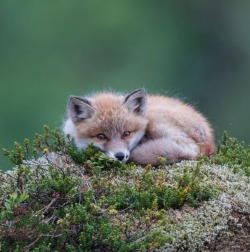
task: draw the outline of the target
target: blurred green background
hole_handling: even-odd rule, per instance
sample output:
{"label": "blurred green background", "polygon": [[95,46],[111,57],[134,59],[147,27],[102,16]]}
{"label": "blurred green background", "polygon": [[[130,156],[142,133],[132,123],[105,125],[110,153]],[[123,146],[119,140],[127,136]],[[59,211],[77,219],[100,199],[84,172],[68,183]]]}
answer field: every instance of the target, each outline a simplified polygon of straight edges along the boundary
{"label": "blurred green background", "polygon": [[[141,87],[146,88],[148,92],[172,95],[181,98],[195,106],[208,117],[214,128],[217,139],[225,129],[231,135],[250,143],[249,127],[250,121],[249,111],[250,99],[250,1],[200,1],[148,1],[128,0],[124,1],[114,0],[101,1],[91,0],[82,1],[78,0],[8,1],[1,0],[0,5],[0,95],[0,148],[12,148],[14,141],[22,142],[25,137],[33,138],[34,133],[42,133],[44,123],[52,128],[60,126],[65,116],[67,99],[70,94],[81,95],[94,91],[102,90],[129,91]],[[5,156],[0,156],[0,169],[5,170],[12,167]]]}

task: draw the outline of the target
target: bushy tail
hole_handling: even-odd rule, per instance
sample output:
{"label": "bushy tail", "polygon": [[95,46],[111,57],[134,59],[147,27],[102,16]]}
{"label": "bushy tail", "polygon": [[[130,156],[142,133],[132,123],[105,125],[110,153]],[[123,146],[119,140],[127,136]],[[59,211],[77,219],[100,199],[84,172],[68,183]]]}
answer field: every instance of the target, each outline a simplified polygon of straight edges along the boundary
{"label": "bushy tail", "polygon": [[167,163],[171,164],[172,163],[180,162],[182,160],[189,160],[196,159],[200,153],[200,149],[198,145],[191,139],[186,137],[176,138],[162,138],[148,141],[137,146],[131,153],[131,160],[137,163],[141,164],[146,165],[146,164],[159,165],[158,157],[164,157],[167,159]]}

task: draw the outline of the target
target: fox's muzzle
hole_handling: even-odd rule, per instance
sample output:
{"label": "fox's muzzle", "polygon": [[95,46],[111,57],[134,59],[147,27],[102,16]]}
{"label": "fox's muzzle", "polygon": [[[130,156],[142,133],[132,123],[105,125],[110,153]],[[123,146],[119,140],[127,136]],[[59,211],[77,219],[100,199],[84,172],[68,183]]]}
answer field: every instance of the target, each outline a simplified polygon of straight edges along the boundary
{"label": "fox's muzzle", "polygon": [[128,161],[129,156],[129,152],[126,150],[124,151],[120,151],[115,153],[111,151],[109,151],[108,150],[107,155],[112,158],[117,159],[122,162],[124,162],[124,163]]}

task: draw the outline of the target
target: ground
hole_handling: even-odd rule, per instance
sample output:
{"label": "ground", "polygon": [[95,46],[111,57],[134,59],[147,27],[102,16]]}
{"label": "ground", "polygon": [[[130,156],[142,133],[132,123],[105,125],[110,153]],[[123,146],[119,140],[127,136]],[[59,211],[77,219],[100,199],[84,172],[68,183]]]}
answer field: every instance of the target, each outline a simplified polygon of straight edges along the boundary
{"label": "ground", "polygon": [[225,236],[219,237],[213,242],[205,247],[204,249],[208,251],[225,252],[249,252],[250,250],[250,216],[248,215],[241,215],[237,213],[235,213],[235,218],[239,219],[238,230],[236,227],[232,227],[229,229],[230,233],[229,236]]}

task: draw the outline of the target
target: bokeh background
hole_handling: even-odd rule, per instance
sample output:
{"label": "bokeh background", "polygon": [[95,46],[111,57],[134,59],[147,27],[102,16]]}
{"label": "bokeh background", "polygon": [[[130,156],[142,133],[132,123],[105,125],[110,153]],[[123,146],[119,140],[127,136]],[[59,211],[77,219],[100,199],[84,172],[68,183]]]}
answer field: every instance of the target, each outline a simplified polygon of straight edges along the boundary
{"label": "bokeh background", "polygon": [[[9,1],[1,0],[0,6],[0,148],[12,148],[14,141],[22,142],[24,138],[33,138],[34,133],[42,133],[44,123],[52,128],[61,126],[65,114],[67,98],[70,94],[81,95],[94,91],[107,89],[126,92],[143,86],[148,92],[171,95],[185,100],[195,106],[208,117],[214,128],[217,139],[225,129],[232,135],[249,144],[250,140],[249,128],[250,120],[249,112],[250,100],[250,1],[223,1],[213,0],[207,1],[195,0],[187,1],[109,0],[105,1],[89,0],[77,0]],[[12,167],[5,156],[0,156],[0,169],[5,170]]]}

